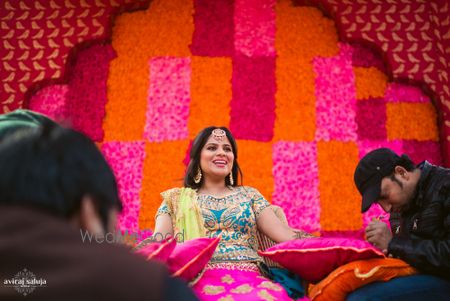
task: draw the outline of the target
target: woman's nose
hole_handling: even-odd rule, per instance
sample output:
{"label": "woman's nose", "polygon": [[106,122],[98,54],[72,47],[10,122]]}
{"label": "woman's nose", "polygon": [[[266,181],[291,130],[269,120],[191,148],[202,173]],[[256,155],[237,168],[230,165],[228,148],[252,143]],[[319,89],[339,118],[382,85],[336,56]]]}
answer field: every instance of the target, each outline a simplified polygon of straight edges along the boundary
{"label": "woman's nose", "polygon": [[225,155],[225,151],[224,150],[219,148],[217,152],[217,155],[221,155],[224,156]]}

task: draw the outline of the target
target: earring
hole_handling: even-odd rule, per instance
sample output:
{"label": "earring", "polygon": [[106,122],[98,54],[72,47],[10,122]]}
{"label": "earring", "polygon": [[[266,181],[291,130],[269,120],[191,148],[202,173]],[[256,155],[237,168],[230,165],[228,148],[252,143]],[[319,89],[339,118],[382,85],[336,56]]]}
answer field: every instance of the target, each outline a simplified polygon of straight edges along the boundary
{"label": "earring", "polygon": [[199,166],[198,169],[196,176],[194,177],[194,181],[196,184],[200,183],[202,176],[201,170]]}
{"label": "earring", "polygon": [[233,186],[234,184],[234,182],[233,177],[231,172],[229,175],[230,185]]}

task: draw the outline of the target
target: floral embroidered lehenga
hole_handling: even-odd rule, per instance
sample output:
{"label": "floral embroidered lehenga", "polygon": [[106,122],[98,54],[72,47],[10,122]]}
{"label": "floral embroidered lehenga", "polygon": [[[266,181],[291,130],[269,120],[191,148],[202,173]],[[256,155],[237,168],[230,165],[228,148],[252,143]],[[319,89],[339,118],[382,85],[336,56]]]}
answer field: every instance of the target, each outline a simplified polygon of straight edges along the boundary
{"label": "floral embroidered lehenga", "polygon": [[[213,256],[203,272],[192,288],[201,300],[291,300],[282,286],[269,280],[261,274],[258,266],[262,261],[261,257],[257,254],[258,244],[257,236],[258,232],[256,221],[260,213],[271,204],[254,188],[243,186],[234,187],[230,195],[219,198],[210,195],[200,194],[191,189],[189,199],[191,204],[187,206],[191,216],[202,223],[204,228],[204,235],[211,237],[221,236],[221,240]],[[181,214],[180,196],[185,188],[174,188],[162,193],[163,201],[156,215],[169,214],[172,219],[175,232],[186,231],[186,226],[179,230],[180,220],[187,217]]]}

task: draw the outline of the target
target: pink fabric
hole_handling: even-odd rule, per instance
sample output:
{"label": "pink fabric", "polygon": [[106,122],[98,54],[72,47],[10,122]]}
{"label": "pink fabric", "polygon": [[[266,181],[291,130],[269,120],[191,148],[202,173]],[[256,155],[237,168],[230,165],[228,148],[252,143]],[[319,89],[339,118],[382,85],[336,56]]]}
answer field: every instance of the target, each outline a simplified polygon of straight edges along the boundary
{"label": "pink fabric", "polygon": [[[291,300],[284,289],[279,284],[272,282],[268,279],[261,276],[257,270],[240,270],[227,268],[207,267],[207,268],[200,280],[193,286],[193,290],[201,301],[234,300]],[[310,299],[304,298],[302,300],[308,300]]]}
{"label": "pink fabric", "polygon": [[62,121],[67,119],[68,115],[66,107],[66,96],[69,89],[67,85],[52,85],[46,87],[39,91],[30,99],[29,104],[29,109],[43,114],[57,121]]}
{"label": "pink fabric", "polygon": [[157,142],[187,139],[188,135],[188,130],[187,125],[189,114],[191,69],[190,58],[158,57],[150,60],[150,83],[146,116],[146,122],[144,130],[144,137],[151,142]]}
{"label": "pink fabric", "polygon": [[258,251],[261,256],[267,257],[283,266],[289,270],[299,275],[303,279],[315,283],[326,277],[331,272],[338,267],[344,264],[357,260],[373,258],[383,258],[384,254],[364,240],[348,238],[319,238],[300,239],[284,242],[276,245],[264,251]]}
{"label": "pink fabric", "polygon": [[299,142],[277,142],[273,147],[273,171],[275,187],[272,199],[272,203],[282,207],[285,211],[285,213],[291,227],[304,230],[310,232],[320,231],[320,205],[318,175],[317,150],[317,143]]}
{"label": "pink fabric", "polygon": [[348,141],[355,141],[357,138],[357,125],[355,121],[356,101],[355,78],[352,65],[352,46],[345,44],[341,44],[339,55],[329,58],[316,57],[313,61],[313,65],[316,76],[315,81],[316,109],[316,124],[317,128],[316,135],[316,139],[327,141],[331,140]]}
{"label": "pink fabric", "polygon": [[140,207],[140,199],[139,195],[142,182],[143,172],[143,164],[145,153],[145,141],[139,141],[137,142],[107,142],[102,145],[102,151],[113,170],[118,182],[119,191],[123,206],[123,210],[119,216],[118,227],[121,230],[127,230],[136,233],[140,232],[138,223]]}
{"label": "pink fabric", "polygon": [[211,258],[220,240],[220,236],[216,238],[199,238],[190,240],[183,243],[177,244],[167,262],[169,269],[174,275],[189,281],[193,280],[204,268]]}
{"label": "pink fabric", "polygon": [[249,57],[258,56],[275,56],[275,8],[276,0],[237,0],[235,3],[235,11],[234,22],[235,26],[234,43],[235,50],[237,54],[241,54]]}
{"label": "pink fabric", "polygon": [[176,245],[176,239],[173,238],[163,242],[157,242],[151,243],[139,250],[135,253],[143,256],[148,260],[157,260],[165,262],[167,261],[170,255],[173,251]]}

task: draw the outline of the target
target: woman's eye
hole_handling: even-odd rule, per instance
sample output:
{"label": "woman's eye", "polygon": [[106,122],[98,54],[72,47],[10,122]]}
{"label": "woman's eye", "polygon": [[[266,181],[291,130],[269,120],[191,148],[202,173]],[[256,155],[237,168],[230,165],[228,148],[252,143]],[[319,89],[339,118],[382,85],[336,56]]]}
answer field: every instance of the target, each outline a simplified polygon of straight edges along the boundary
{"label": "woman's eye", "polygon": [[206,149],[210,150],[215,150],[216,148],[212,146],[211,146]]}

